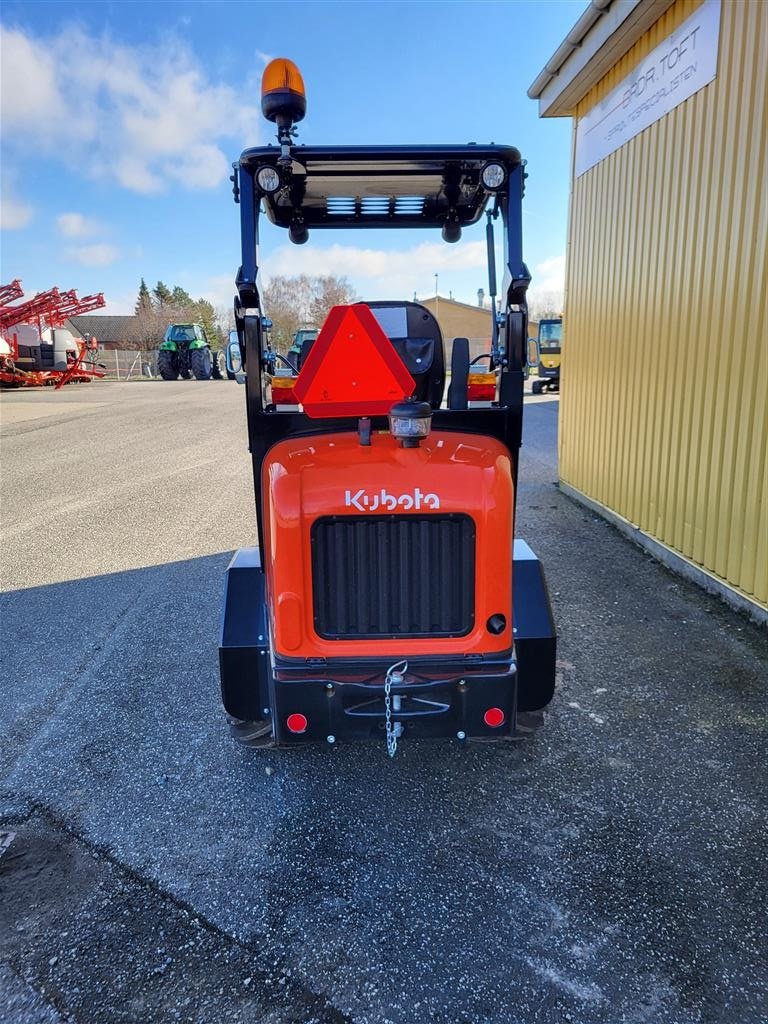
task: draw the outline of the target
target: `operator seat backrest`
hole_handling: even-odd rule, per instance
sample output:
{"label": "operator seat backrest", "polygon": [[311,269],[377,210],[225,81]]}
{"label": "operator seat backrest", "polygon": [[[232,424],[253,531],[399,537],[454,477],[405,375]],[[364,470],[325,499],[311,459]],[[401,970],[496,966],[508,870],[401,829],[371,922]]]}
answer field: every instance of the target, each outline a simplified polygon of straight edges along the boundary
{"label": "operator seat backrest", "polygon": [[417,302],[397,301],[371,301],[364,303],[369,307],[416,383],[415,396],[419,401],[426,401],[435,409],[440,409],[445,383],[445,360],[443,339],[437,320],[427,308]]}
{"label": "operator seat backrest", "polygon": [[301,350],[298,357],[296,369],[300,371],[309,354],[310,351],[315,342],[316,338],[307,338],[302,343]]}

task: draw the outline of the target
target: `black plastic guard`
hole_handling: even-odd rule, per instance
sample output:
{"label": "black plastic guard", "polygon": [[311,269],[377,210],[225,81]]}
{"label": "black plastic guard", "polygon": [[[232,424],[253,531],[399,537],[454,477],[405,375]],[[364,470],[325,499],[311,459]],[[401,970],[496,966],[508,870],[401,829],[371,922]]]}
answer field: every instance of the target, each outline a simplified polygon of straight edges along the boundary
{"label": "black plastic guard", "polygon": [[[491,667],[480,664],[471,666],[446,659],[444,663],[429,670],[422,666],[409,666],[402,683],[392,685],[392,721],[402,725],[406,738],[473,738],[490,740],[507,738],[514,733],[516,721],[516,668],[512,661]],[[385,740],[385,714],[384,684],[387,666],[384,662],[376,669],[366,669],[350,659],[345,671],[338,666],[302,676],[276,669],[274,682],[275,735],[278,745],[291,745],[333,737],[333,741]],[[286,725],[288,714],[300,713],[306,717],[308,728],[301,734],[291,734]],[[491,706],[503,711],[503,723],[489,727],[483,716]]]}
{"label": "black plastic guard", "polygon": [[525,541],[515,539],[513,557],[513,620],[518,679],[518,712],[541,710],[552,700],[555,687],[556,659],[556,633],[544,575],[541,563]]}
{"label": "black plastic guard", "polygon": [[219,650],[220,679],[223,704],[228,713],[238,719],[256,721],[265,718],[264,709],[269,708],[269,657],[264,575],[262,571],[258,547],[250,547],[236,552],[226,572],[225,593],[222,614]]}

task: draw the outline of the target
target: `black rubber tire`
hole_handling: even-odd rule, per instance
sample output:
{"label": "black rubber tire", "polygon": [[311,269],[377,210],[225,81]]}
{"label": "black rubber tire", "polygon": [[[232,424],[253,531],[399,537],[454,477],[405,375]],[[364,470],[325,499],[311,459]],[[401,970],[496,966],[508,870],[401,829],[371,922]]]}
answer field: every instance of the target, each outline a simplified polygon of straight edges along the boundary
{"label": "black rubber tire", "polygon": [[157,358],[157,371],[161,378],[166,381],[177,380],[179,373],[179,362],[177,353],[169,350],[159,350]]}
{"label": "black rubber tire", "polygon": [[210,348],[206,347],[192,350],[190,354],[190,364],[191,370],[196,380],[210,380],[212,376],[213,368],[212,354]]}
{"label": "black rubber tire", "polygon": [[212,375],[213,379],[218,380],[224,379],[226,368],[225,358],[223,353],[219,351],[211,352],[212,358]]}
{"label": "black rubber tire", "polygon": [[275,745],[273,730],[273,725],[271,721],[245,721],[228,716],[230,734],[238,743],[251,749],[261,750],[272,749]]}
{"label": "black rubber tire", "polygon": [[532,393],[537,395],[542,392],[542,385],[541,381],[533,381],[531,389]]}

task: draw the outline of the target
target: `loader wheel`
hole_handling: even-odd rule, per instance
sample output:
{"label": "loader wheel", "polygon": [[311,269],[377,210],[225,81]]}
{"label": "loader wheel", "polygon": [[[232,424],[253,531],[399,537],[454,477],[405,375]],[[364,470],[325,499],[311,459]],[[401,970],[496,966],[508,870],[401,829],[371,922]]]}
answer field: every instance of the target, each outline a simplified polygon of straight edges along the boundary
{"label": "loader wheel", "polygon": [[190,364],[192,372],[197,380],[210,380],[212,375],[212,357],[210,349],[206,348],[196,349],[190,353]]}
{"label": "loader wheel", "polygon": [[224,379],[226,368],[226,363],[224,354],[218,351],[212,354],[212,375],[213,379],[220,380]]}
{"label": "loader wheel", "polygon": [[252,749],[268,749],[274,747],[273,727],[271,721],[247,721],[230,717],[228,718],[230,733],[237,742]]}
{"label": "loader wheel", "polygon": [[179,374],[179,363],[177,353],[169,350],[159,350],[157,358],[157,371],[163,380],[176,380]]}
{"label": "loader wheel", "polygon": [[541,394],[542,390],[542,385],[540,381],[534,381],[531,388],[532,394]]}

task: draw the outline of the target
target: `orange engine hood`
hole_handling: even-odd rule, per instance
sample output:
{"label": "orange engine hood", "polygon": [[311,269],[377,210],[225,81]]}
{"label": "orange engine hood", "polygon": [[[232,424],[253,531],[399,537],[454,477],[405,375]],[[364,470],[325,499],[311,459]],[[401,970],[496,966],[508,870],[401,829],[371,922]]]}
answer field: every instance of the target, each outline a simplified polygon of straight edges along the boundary
{"label": "orange engine hood", "polygon": [[[489,437],[464,433],[434,432],[417,448],[402,448],[388,432],[373,433],[371,447],[360,446],[356,432],[287,439],[272,447],[263,464],[265,543],[264,562],[275,652],[283,657],[298,658],[489,654],[511,649],[513,490],[510,453],[501,443]],[[311,531],[313,522],[325,516],[412,515],[459,513],[471,516],[475,530],[474,624],[464,636],[387,639],[326,639],[316,633],[314,624]],[[355,579],[355,587],[371,586],[378,574],[398,571],[396,565],[369,565],[370,579]],[[491,633],[486,624],[492,615],[504,615],[507,624],[500,634]]]}

